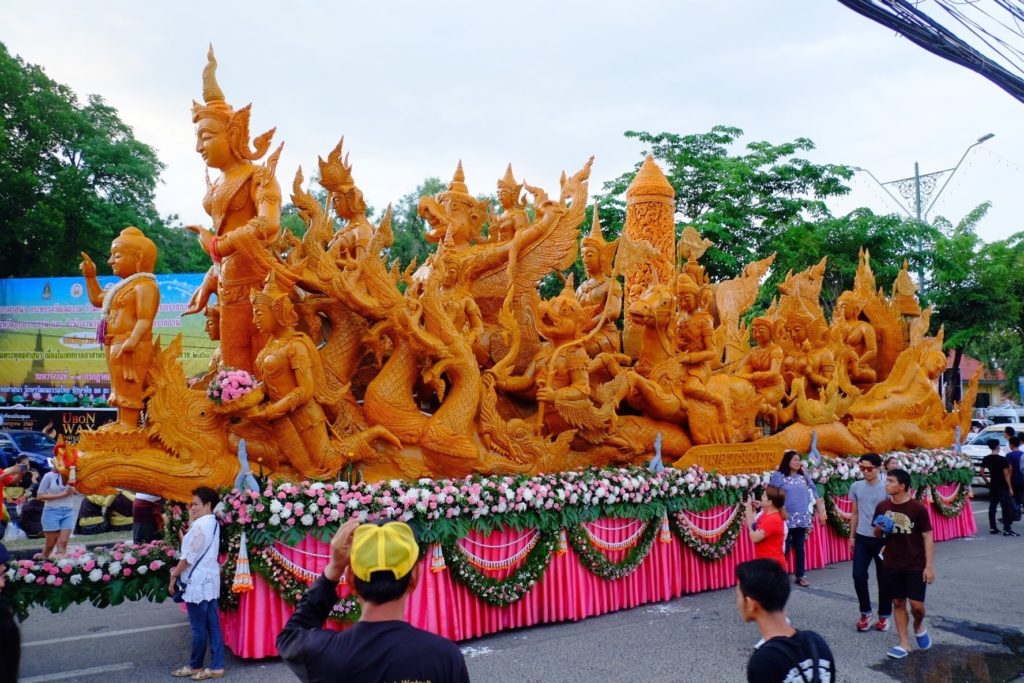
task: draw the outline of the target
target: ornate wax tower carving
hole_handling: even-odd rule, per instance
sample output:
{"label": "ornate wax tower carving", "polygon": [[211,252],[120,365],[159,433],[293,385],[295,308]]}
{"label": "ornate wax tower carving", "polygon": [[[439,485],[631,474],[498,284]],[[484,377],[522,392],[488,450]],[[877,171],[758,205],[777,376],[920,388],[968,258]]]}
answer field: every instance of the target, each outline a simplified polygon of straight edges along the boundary
{"label": "ornate wax tower carving", "polygon": [[[625,287],[625,309],[628,310],[633,301],[639,299],[653,282],[670,283],[674,277],[675,247],[675,197],[674,190],[650,154],[645,160],[627,191],[627,214],[624,230],[625,237],[629,240],[646,240],[664,257],[659,260],[653,260],[638,264],[626,274]],[[627,318],[624,329],[623,342],[625,352],[634,358],[638,357],[641,331]]]}

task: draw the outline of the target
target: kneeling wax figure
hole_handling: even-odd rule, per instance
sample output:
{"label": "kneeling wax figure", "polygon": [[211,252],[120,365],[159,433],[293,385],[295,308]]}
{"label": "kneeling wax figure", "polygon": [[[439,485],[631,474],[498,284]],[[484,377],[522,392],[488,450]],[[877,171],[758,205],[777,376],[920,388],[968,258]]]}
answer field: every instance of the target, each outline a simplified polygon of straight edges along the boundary
{"label": "kneeling wax figure", "polygon": [[[430,681],[434,683],[468,683],[469,679],[463,655],[451,641],[410,625],[404,617],[407,596],[415,588],[419,574],[419,547],[412,530],[406,523],[364,524],[351,519],[341,527],[330,542],[330,560],[323,573],[306,593],[276,641],[280,655],[300,680],[312,683],[329,681],[346,682],[398,683],[402,681]],[[348,577],[349,586],[359,600],[362,613],[359,621],[343,632],[331,631],[321,628],[338,600],[337,586],[343,575]]]}

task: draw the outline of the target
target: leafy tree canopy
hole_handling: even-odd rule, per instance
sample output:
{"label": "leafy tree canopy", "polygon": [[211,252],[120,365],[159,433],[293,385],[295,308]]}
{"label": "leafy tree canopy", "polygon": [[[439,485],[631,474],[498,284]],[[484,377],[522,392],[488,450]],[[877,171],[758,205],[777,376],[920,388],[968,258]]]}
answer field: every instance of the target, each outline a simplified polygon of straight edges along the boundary
{"label": "leafy tree canopy", "polygon": [[83,105],[71,89],[50,79],[41,68],[12,55],[0,44],[0,193],[0,272],[8,276],[75,275],[81,250],[105,260],[112,238],[127,225],[136,225],[159,240],[177,242],[179,237],[158,234],[167,228],[159,218],[153,203],[154,190],[163,166],[153,148],[135,139],[132,130],[100,96],[90,95]]}

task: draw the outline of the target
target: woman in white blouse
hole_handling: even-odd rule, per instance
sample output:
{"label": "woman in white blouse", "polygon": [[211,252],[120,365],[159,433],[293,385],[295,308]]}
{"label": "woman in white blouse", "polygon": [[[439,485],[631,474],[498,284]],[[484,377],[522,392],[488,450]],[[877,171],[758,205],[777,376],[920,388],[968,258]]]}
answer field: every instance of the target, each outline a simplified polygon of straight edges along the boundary
{"label": "woman in white blouse", "polygon": [[[180,577],[185,584],[184,596],[192,632],[192,645],[190,663],[172,672],[172,676],[203,680],[224,677],[224,644],[218,616],[218,601],[220,593],[220,567],[218,558],[220,538],[218,521],[212,511],[219,501],[218,493],[209,487],[195,488],[189,508],[190,522],[188,531],[183,538],[178,563],[170,572],[169,592],[173,595],[175,591],[175,580]],[[208,644],[211,651],[211,667],[202,668]]]}

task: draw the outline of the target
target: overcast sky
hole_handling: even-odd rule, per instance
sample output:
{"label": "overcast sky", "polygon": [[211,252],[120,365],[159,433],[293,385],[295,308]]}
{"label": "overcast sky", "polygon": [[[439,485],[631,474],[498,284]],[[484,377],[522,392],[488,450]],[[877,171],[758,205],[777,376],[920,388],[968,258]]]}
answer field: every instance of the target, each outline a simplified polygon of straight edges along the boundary
{"label": "overcast sky", "polygon": [[[277,173],[287,189],[299,164],[309,174],[343,134],[357,180],[372,205],[381,207],[414,189],[426,176],[449,178],[461,157],[471,192],[490,193],[510,161],[518,177],[556,193],[560,170],[575,171],[593,153],[592,193],[640,159],[642,144],[622,137],[625,130],[702,132],[719,123],[743,128],[746,141],[784,142],[803,136],[815,141],[814,161],[863,166],[884,182],[912,175],[915,159],[924,173],[950,168],[975,139],[990,132],[996,136],[971,152],[930,213],[957,219],[985,199],[995,205],[978,232],[989,242],[1024,229],[1024,106],[978,75],[938,58],[831,0],[779,0],[580,2],[313,2],[142,3],[137,1],[93,3],[50,0],[0,4],[0,42],[79,94],[100,93],[168,165],[156,198],[161,214],[177,213],[185,223],[208,223],[201,206],[204,164],[195,151],[190,102],[199,98],[207,43],[213,42],[219,62],[218,78],[230,104],[253,103],[252,133],[277,126],[276,140],[287,143]],[[857,174],[851,197],[833,207],[839,213],[861,205],[881,213],[900,210],[867,176]]]}

